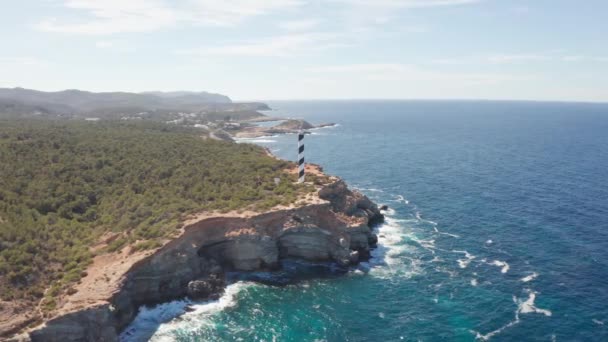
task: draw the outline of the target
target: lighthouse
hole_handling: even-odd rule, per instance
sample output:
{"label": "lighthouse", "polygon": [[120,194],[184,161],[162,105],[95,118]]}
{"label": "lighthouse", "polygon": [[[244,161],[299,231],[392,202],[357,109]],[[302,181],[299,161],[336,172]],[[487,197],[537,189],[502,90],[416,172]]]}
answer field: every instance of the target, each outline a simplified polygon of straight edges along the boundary
{"label": "lighthouse", "polygon": [[303,183],[305,180],[305,170],[304,149],[304,143],[303,141],[304,137],[304,133],[301,129],[298,133],[298,183]]}

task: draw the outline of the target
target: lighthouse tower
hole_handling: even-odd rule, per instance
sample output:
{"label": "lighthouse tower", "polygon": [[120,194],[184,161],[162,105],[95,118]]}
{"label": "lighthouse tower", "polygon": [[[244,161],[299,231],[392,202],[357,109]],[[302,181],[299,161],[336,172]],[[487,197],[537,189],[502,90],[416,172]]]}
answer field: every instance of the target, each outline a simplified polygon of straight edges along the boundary
{"label": "lighthouse tower", "polygon": [[304,137],[304,133],[301,129],[298,133],[298,183],[303,183],[305,180],[305,170],[304,149],[304,145],[303,141]]}

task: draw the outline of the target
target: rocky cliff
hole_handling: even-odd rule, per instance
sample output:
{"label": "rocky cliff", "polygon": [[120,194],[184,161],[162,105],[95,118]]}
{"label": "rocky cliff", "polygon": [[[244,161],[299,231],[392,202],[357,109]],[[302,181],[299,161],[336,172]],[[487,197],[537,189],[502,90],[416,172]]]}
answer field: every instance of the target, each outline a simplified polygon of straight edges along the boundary
{"label": "rocky cliff", "polygon": [[384,218],[375,204],[362,194],[349,190],[343,181],[336,180],[319,191],[315,202],[292,208],[286,208],[246,217],[212,217],[201,219],[186,226],[181,235],[135,263],[120,277],[116,289],[105,299],[52,319],[31,331],[16,338],[23,341],[116,341],[120,332],[133,320],[140,306],[154,304],[188,296],[195,298],[214,298],[220,295],[225,284],[224,275],[226,271],[240,271],[273,270],[279,268],[281,259],[291,258],[313,261],[330,261],[346,267],[368,257],[377,240],[371,226]]}

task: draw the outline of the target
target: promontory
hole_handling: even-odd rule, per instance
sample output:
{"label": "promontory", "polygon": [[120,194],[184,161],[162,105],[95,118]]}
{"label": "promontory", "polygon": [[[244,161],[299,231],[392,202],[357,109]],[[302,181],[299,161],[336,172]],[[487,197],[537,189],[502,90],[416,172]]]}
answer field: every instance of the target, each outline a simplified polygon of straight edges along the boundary
{"label": "promontory", "polygon": [[222,294],[228,272],[274,271],[280,269],[283,261],[291,259],[331,263],[346,268],[368,258],[377,240],[372,227],[384,219],[377,205],[359,192],[350,190],[340,178],[325,175],[319,165],[307,164],[307,182],[297,184],[295,164],[275,158],[257,146],[213,139],[211,131],[147,121],[117,120],[86,121],[82,120],[2,119],[0,124],[0,338],[23,341],[116,341],[121,331],[133,320],[139,308],[188,296],[197,299],[213,299]]}

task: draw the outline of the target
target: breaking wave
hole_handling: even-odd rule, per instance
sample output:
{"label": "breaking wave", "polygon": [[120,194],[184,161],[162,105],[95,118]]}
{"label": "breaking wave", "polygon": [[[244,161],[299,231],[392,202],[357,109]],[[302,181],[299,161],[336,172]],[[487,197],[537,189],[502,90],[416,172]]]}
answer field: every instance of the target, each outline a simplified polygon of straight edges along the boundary
{"label": "breaking wave", "polygon": [[174,301],[157,305],[151,308],[145,307],[140,308],[139,312],[134,320],[123,332],[120,336],[120,342],[159,341],[173,341],[174,331],[181,330],[193,329],[208,323],[208,319],[213,315],[218,313],[225,309],[236,305],[238,296],[241,291],[252,286],[261,286],[250,282],[237,282],[226,287],[225,292],[218,300],[201,302],[195,302],[187,299]]}

